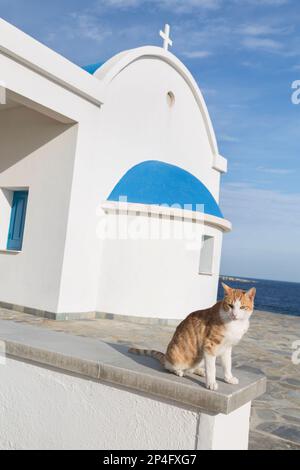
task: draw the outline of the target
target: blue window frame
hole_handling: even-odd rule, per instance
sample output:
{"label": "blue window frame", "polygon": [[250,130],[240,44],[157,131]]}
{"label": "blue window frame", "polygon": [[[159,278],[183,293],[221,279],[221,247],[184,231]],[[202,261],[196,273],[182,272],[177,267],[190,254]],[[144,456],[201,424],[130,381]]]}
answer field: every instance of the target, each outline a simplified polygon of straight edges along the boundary
{"label": "blue window frame", "polygon": [[13,197],[12,207],[9,230],[7,248],[8,250],[21,251],[22,247],[24,230],[26,213],[28,196],[28,191],[15,191]]}

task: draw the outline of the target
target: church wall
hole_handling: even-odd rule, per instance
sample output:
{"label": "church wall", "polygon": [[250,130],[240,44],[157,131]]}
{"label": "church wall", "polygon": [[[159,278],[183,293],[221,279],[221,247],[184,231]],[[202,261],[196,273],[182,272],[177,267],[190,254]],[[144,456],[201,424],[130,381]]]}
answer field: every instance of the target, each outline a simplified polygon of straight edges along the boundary
{"label": "church wall", "polygon": [[[213,169],[213,156],[201,114],[192,92],[179,73],[160,60],[152,58],[136,61],[121,72],[107,88],[105,102],[100,111],[93,114],[79,125],[71,204],[58,312],[89,312],[97,310],[106,313],[181,318],[188,310],[212,304],[216,297],[222,234],[216,231],[215,266],[214,276],[200,276],[197,271],[200,243],[195,256],[185,253],[182,247],[179,255],[175,244],[161,244],[156,250],[139,247],[137,243],[128,241],[125,252],[122,243],[104,242],[97,236],[97,227],[101,219],[101,203],[106,200],[116,184],[133,165],[148,160],[158,160],[177,165],[198,177],[218,200],[219,192],[220,173]],[[181,291],[181,296],[174,296],[173,300],[167,299],[165,291],[147,303],[144,296],[149,290],[156,291],[170,271],[171,275],[166,281],[167,290]],[[157,267],[152,260],[165,258],[166,269],[161,271],[161,277],[157,277]],[[166,97],[169,90],[175,94],[175,104],[171,107]],[[131,292],[135,283],[137,292],[135,300]],[[142,270],[138,269],[140,261]]]}
{"label": "church wall", "polygon": [[97,225],[99,218],[98,213],[103,197],[103,170],[101,158],[102,154],[101,147],[102,134],[99,111],[91,112],[89,118],[81,121],[78,127],[78,131],[70,208],[63,263],[59,301],[57,313],[72,312],[78,313],[95,311],[99,279],[101,248],[101,241],[97,236]]}
{"label": "church wall", "polygon": [[[29,197],[22,253],[15,254],[0,252],[0,276],[5,279],[0,287],[0,301],[53,312],[89,312],[110,305],[105,299],[102,284],[107,287],[109,296],[113,293],[105,276],[112,276],[115,268],[115,253],[121,253],[119,246],[112,248],[97,236],[101,203],[106,200],[116,184],[131,167],[146,160],[158,160],[176,165],[188,171],[200,179],[218,201],[220,173],[213,169],[214,159],[201,112],[192,91],[178,71],[156,56],[154,47],[151,57],[140,59],[127,66],[107,85],[86,73],[30,39],[24,37],[24,48],[19,49],[16,40],[17,30],[7,27],[4,37],[10,39],[8,46],[14,54],[0,54],[0,67],[3,72],[1,79],[8,92],[17,100],[43,114],[21,107],[0,112],[0,187],[29,188]],[[170,278],[170,285],[182,287],[183,291],[189,292],[190,285],[195,293],[200,277],[194,282],[194,264],[189,255],[176,262],[175,247],[171,242],[165,251],[160,245],[161,256],[167,256],[175,274],[179,264],[187,276]],[[214,278],[203,276],[201,286],[210,291],[206,300],[213,298],[216,291],[217,269]],[[126,264],[135,266],[138,252],[129,242]],[[221,234],[216,231],[216,266],[219,260]],[[151,260],[145,252],[145,273]],[[151,307],[151,315],[158,315],[159,308]],[[24,54],[19,61],[14,59],[16,52]],[[5,236],[0,234],[0,250],[5,241]],[[154,266],[151,273],[153,279],[156,272]],[[129,300],[127,310],[132,310]],[[129,268],[125,263],[124,272]],[[146,288],[144,283],[140,291]]]}
{"label": "church wall", "polygon": [[[190,172],[202,181],[209,189],[218,202],[219,196],[220,173],[212,168],[214,160],[201,112],[192,91],[178,72],[163,61],[156,58],[147,58],[138,60],[127,67],[112,81],[108,87],[103,111],[104,139],[101,143],[101,157],[104,197],[107,197],[110,192],[126,171],[136,164],[148,160],[157,160],[176,165]],[[173,106],[168,99],[167,93],[172,91],[175,100]]]}
{"label": "church wall", "polygon": [[[0,188],[27,188],[29,192],[22,251],[21,253],[10,253],[0,250],[0,301],[43,310],[55,311],[57,307],[69,205],[77,130],[76,126],[71,127],[57,122],[25,107],[18,107],[0,111]],[[7,226],[3,227],[0,220],[0,229],[3,244],[7,239]]]}
{"label": "church wall", "polygon": [[[140,162],[150,160],[158,160],[176,165],[190,172],[202,181],[218,202],[219,196],[220,173],[213,169],[213,156],[202,116],[192,91],[178,72],[162,61],[155,58],[149,58],[136,61],[121,72],[110,84],[103,109],[105,136],[101,149],[104,197],[107,197],[114,186],[129,168]],[[198,242],[193,250],[187,250],[185,240],[151,241],[105,241],[103,245],[97,310],[106,313],[118,313],[126,315],[169,318],[182,318],[190,311],[212,305],[216,298],[222,238],[222,233],[209,227],[207,231],[215,236],[213,276],[199,275],[201,236],[198,236]],[[168,100],[167,95],[170,91],[175,95],[173,106]]]}
{"label": "church wall", "polygon": [[[115,225],[121,226],[121,219],[126,217],[128,240],[107,240],[103,242],[103,252],[101,260],[101,269],[97,310],[102,313],[118,313],[123,315],[152,318],[181,319],[193,311],[213,305],[216,300],[222,239],[222,233],[217,229],[188,221],[154,219],[147,216],[125,216],[107,215],[108,229],[113,234]],[[200,274],[200,263],[202,235],[214,237],[212,269],[210,274]],[[153,239],[146,239],[151,235]]]}

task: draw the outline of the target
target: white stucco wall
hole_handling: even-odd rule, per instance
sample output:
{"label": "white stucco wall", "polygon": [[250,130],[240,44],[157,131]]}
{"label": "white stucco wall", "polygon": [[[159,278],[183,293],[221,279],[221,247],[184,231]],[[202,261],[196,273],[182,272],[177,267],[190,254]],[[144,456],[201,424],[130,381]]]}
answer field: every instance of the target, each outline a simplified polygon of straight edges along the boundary
{"label": "white stucco wall", "polygon": [[0,449],[193,449],[195,445],[195,438],[197,426],[197,413],[107,385],[64,374],[8,359],[6,366],[0,366],[0,412],[1,416],[0,433]]}
{"label": "white stucco wall", "polygon": [[[62,124],[25,107],[19,107],[0,111],[0,188],[29,188],[29,194],[22,252],[17,254],[0,252],[0,300],[18,305],[54,311],[57,309],[70,197],[77,135],[77,127]],[[1,217],[0,226],[3,249],[7,241],[8,224]]]}
{"label": "white stucco wall", "polygon": [[[218,200],[219,194],[220,172],[214,168],[217,150],[207,132],[206,111],[200,108],[179,61],[159,48],[147,48],[148,56],[143,56],[124,66],[120,72],[109,79],[111,70],[104,71],[104,76],[93,77],[9,25],[0,19],[0,58],[1,78],[11,99],[28,106],[0,111],[0,187],[29,187],[29,198],[22,254],[12,255],[0,253],[0,273],[4,280],[0,287],[0,301],[59,313],[100,311],[133,315],[165,316],[174,318],[184,316],[189,310],[212,304],[215,300],[220,260],[222,233],[212,228],[216,239],[213,276],[199,277],[198,272],[200,244],[194,253],[184,251],[182,244],[173,243],[141,247],[128,241],[125,250],[111,241],[103,243],[97,236],[99,209],[121,177],[134,165],[145,160],[160,160],[180,166],[200,178]],[[181,291],[181,298],[175,295],[170,303],[165,292],[153,297],[147,307],[143,299],[159,286],[166,286],[166,290]],[[175,104],[171,108],[166,100],[169,91],[175,94]],[[8,215],[0,239],[0,248],[4,246]],[[164,263],[159,276],[156,269],[158,259]],[[119,297],[124,294],[123,302],[114,298],[116,285]],[[120,267],[117,257],[123,257],[124,266]],[[134,283],[137,289],[135,303],[133,295]],[[23,49],[17,45],[23,36]]]}
{"label": "white stucco wall", "polygon": [[[105,217],[109,228],[122,223],[122,218],[127,218],[129,235],[134,238],[126,240],[108,240],[103,242],[97,311],[107,313],[118,313],[123,315],[172,319],[181,319],[187,316],[190,312],[213,305],[216,299],[219,275],[222,238],[221,231],[212,227],[187,221],[161,219],[138,215],[121,216],[110,214]],[[199,274],[202,235],[214,236],[214,250],[212,275]],[[155,236],[155,228],[161,239],[143,239],[143,233],[147,236],[150,232]],[[141,238],[135,239],[134,234]]]}
{"label": "white stucco wall", "polygon": [[[97,117],[100,113],[100,106],[103,101],[101,84],[98,80],[61,56],[0,19],[0,55],[1,85],[5,88],[7,98],[13,102],[26,106],[18,109],[0,109],[0,134],[1,138],[0,159],[0,186],[29,186],[29,198],[22,254],[17,255],[0,253],[0,276],[5,279],[0,288],[0,301],[22,306],[55,312],[59,311],[59,302],[62,286],[62,276],[64,269],[65,246],[70,212],[70,200],[74,175],[74,163],[79,152],[83,154],[81,161],[84,168],[84,155],[91,155],[96,146],[95,128],[99,129]],[[70,250],[75,244],[75,252],[79,253],[84,240],[76,238],[77,229],[80,225],[80,209],[74,219],[73,234],[70,244]],[[81,284],[81,267],[86,268],[88,262],[81,262],[80,256],[75,262],[77,277],[76,287]],[[0,239],[1,249],[5,246],[7,235],[7,212],[5,208],[6,227],[2,227]],[[80,291],[78,293],[76,310],[85,311],[85,298],[79,299]],[[80,191],[84,193],[83,179],[77,174]],[[80,205],[83,198],[79,196],[79,203],[74,197],[72,209],[76,212],[76,204]],[[74,271],[69,269],[64,279],[74,276]],[[84,172],[92,171],[87,161]],[[71,304],[72,295],[68,290],[67,299]]]}
{"label": "white stucco wall", "polygon": [[[213,156],[202,114],[196,101],[191,89],[180,74],[168,64],[159,58],[145,57],[133,62],[120,72],[108,86],[102,114],[104,134],[100,149],[103,168],[103,182],[101,189],[105,198],[109,195],[114,186],[129,169],[136,164],[146,160],[159,160],[179,166],[192,173],[204,183],[218,201],[219,191],[220,173],[213,169]],[[175,96],[175,106],[169,107],[167,100],[167,94],[170,90]]]}
{"label": "white stucco wall", "polygon": [[154,399],[102,383],[92,381],[36,366],[32,364],[6,359],[6,365],[0,365],[0,412],[1,416],[0,431],[0,449],[35,449],[40,450],[51,449],[78,449],[127,450],[150,449],[154,450],[235,449],[246,450],[248,445],[250,402],[228,416],[220,415],[214,416],[196,412],[176,405]]}
{"label": "white stucco wall", "polygon": [[[213,168],[214,157],[205,126],[202,113],[189,86],[179,72],[161,59],[153,57],[139,59],[127,66],[106,86],[105,101],[99,115],[97,125],[91,121],[81,124],[76,159],[60,299],[58,308],[59,312],[82,312],[98,310],[108,313],[176,318],[181,318],[191,309],[206,307],[215,303],[221,251],[222,233],[213,229],[216,240],[214,267],[214,276],[198,276],[200,242],[195,252],[187,252],[171,243],[142,244],[131,242],[124,243],[102,242],[97,238],[97,228],[99,221],[99,209],[121,177],[134,165],[146,160],[160,160],[178,165],[201,179],[218,201],[219,193],[220,173]],[[167,91],[173,91],[176,100],[174,107],[168,106]],[[144,302],[149,293],[155,293],[148,302]],[[158,294],[156,289],[165,286],[165,291]]]}

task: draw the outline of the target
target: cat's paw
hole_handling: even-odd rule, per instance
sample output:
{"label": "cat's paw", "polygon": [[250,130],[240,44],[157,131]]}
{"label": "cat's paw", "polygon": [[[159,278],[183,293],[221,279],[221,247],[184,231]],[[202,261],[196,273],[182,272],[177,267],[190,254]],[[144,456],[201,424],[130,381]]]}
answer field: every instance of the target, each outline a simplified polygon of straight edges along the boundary
{"label": "cat's paw", "polygon": [[179,377],[183,377],[184,376],[184,372],[181,370],[177,370],[173,372]]}
{"label": "cat's paw", "polygon": [[239,383],[239,379],[235,377],[231,376],[232,377],[225,377],[225,382],[232,385],[238,385]]}
{"label": "cat's paw", "polygon": [[206,373],[205,374],[205,369],[203,368],[197,368],[199,369],[195,369],[193,373],[196,375],[200,376],[201,377],[205,377]]}
{"label": "cat's paw", "polygon": [[209,390],[216,391],[218,390],[218,386],[217,382],[210,382],[212,383],[207,383],[206,386]]}

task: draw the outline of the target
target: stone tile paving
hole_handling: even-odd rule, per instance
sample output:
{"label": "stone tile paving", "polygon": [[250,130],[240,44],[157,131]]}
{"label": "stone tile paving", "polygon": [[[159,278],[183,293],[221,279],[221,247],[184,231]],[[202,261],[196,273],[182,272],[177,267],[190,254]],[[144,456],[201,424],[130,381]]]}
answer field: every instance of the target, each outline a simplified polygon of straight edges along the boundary
{"label": "stone tile paving", "polygon": [[[267,449],[300,450],[300,365],[294,365],[291,359],[293,351],[292,346],[294,341],[300,340],[300,318],[263,312],[255,312],[252,318],[251,327],[247,335],[234,351],[234,366],[261,370],[265,373],[268,379],[267,393],[253,402],[250,441],[250,449]],[[61,331],[80,336],[98,338],[104,341],[164,350],[174,330],[172,326],[149,325],[113,320],[90,320],[59,322],[10,311],[0,308],[0,319],[31,324],[57,331]]]}

